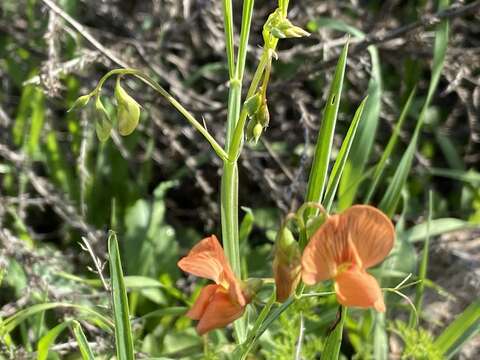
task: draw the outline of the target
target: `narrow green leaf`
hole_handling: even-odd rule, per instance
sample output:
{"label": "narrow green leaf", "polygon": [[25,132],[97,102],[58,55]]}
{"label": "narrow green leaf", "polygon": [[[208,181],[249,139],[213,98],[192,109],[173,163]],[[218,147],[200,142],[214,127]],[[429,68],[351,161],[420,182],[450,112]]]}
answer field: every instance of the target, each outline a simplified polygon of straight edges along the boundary
{"label": "narrow green leaf", "polygon": [[14,329],[21,323],[28,318],[37,313],[51,309],[60,308],[72,308],[82,312],[85,312],[94,316],[94,317],[101,322],[99,323],[106,329],[115,327],[114,326],[110,319],[89,307],[81,305],[72,304],[58,302],[48,303],[37,304],[24,309],[17,312],[13,315],[3,320],[3,326],[1,330],[0,335],[11,332]]}
{"label": "narrow green leaf", "polygon": [[[387,215],[392,216],[396,209],[400,197],[401,191],[405,183],[411,168],[418,141],[420,131],[422,127],[434,93],[437,87],[443,67],[448,41],[448,21],[446,19],[437,25],[434,48],[434,56],[432,70],[432,74],[426,99],[419,116],[413,137],[399,164],[392,180],[386,192],[379,205],[379,206]],[[448,0],[439,0],[439,11],[448,6]]]}
{"label": "narrow green leaf", "polygon": [[[322,124],[318,135],[315,152],[308,182],[307,189],[306,201],[321,202],[325,189],[327,181],[327,174],[336,122],[337,118],[347,59],[348,47],[348,41],[344,47],[339,58],[324,110]],[[313,209],[307,209],[306,216],[310,215],[316,211]]]}
{"label": "narrow green leaf", "polygon": [[[452,218],[440,218],[431,221],[431,229],[430,234],[432,237],[451,232],[453,231],[464,230],[474,227],[474,225],[466,221],[460,219]],[[410,242],[416,242],[420,241],[426,237],[427,231],[427,222],[416,225],[403,233],[399,236]]]}
{"label": "narrow green leaf", "polygon": [[74,335],[77,341],[80,352],[83,360],[95,360],[95,358],[93,352],[83,331],[80,323],[79,322],[74,320],[73,323],[73,329]]}
{"label": "narrow green leaf", "polygon": [[480,300],[476,300],[467,307],[438,337],[433,344],[439,349],[439,351],[444,354],[448,359],[457,353],[465,342],[480,332]]}
{"label": "narrow green leaf", "polygon": [[115,232],[110,231],[108,241],[108,247],[111,285],[113,309],[115,328],[115,332],[116,352],[118,360],[134,360],[134,354],[133,339],[130,322],[128,302],[120,256],[117,238]]}
{"label": "narrow green leaf", "polygon": [[416,313],[410,312],[409,326],[413,326],[417,323],[417,318],[421,316],[421,312],[422,308],[425,285],[425,281],[427,273],[428,261],[429,257],[429,253],[431,234],[431,227],[433,208],[433,195],[432,191],[429,191],[429,201],[426,234],[422,253],[422,257],[418,273],[418,280],[420,281],[416,287],[415,304]]}
{"label": "narrow green leaf", "polygon": [[48,356],[49,349],[56,339],[64,330],[66,328],[70,325],[71,321],[66,321],[59,324],[54,327],[47,332],[39,341],[37,347],[37,360],[46,360]]}
{"label": "narrow green leaf", "polygon": [[361,103],[356,111],[353,119],[341,147],[329,177],[326,194],[323,202],[325,206],[326,211],[329,212],[331,208],[338,186],[341,177],[350,152],[351,147],[355,137],[358,126],[360,122],[367,99],[366,97]]}
{"label": "narrow green leaf", "polygon": [[339,308],[339,314],[340,318],[334,329],[330,333],[327,338],[321,358],[324,360],[337,360],[339,357],[341,344],[342,340],[343,330],[347,313],[347,308],[343,306]]}
{"label": "narrow green leaf", "polygon": [[416,92],[416,88],[414,88],[410,94],[403,108],[398,121],[391,136],[387,145],[375,169],[370,187],[365,200],[365,203],[369,203],[375,191],[380,179],[382,176],[387,163],[391,156],[397,142],[401,129],[409,111],[411,106],[411,104]]}

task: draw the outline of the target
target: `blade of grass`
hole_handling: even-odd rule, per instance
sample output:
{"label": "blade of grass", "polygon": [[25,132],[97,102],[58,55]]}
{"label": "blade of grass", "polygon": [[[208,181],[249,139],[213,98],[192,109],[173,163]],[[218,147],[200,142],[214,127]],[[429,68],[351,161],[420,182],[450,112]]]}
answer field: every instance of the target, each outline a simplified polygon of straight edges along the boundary
{"label": "blade of grass", "polygon": [[416,87],[411,92],[403,108],[397,123],[386,147],[376,167],[374,172],[372,181],[364,203],[369,203],[376,189],[380,179],[382,177],[383,173],[388,161],[389,160],[397,142],[401,129],[409,111],[411,106],[411,104],[416,92]]}
{"label": "blade of grass", "polygon": [[[368,100],[366,104],[356,138],[352,145],[352,149],[341,178],[338,204],[340,209],[344,209],[351,205],[354,201],[359,187],[362,182],[358,180],[363,176],[368,159],[370,154],[378,124],[381,106],[382,82],[380,60],[377,48],[371,44],[367,49],[370,55],[371,61],[371,76],[367,90]],[[360,39],[365,38],[366,34],[354,27],[336,19],[322,18],[317,21],[319,25],[346,32]]]}
{"label": "blade of grass", "polygon": [[322,355],[322,359],[329,360],[336,360],[339,358],[341,343],[342,342],[343,330],[347,313],[347,308],[343,306],[339,308],[339,315],[340,317],[334,329],[330,333],[327,338]]}
{"label": "blade of grass", "polygon": [[421,311],[422,307],[424,291],[425,287],[425,280],[427,272],[428,263],[429,249],[431,235],[430,231],[431,227],[432,216],[433,210],[433,195],[432,191],[429,191],[429,201],[426,234],[423,249],[422,259],[420,265],[418,273],[418,280],[420,280],[416,288],[415,303],[416,314],[410,312],[409,324],[411,327],[415,325],[417,320],[421,315]]}
{"label": "blade of grass", "polygon": [[77,341],[80,352],[83,360],[95,360],[95,358],[93,352],[83,331],[81,325],[78,321],[74,320],[72,328],[73,328],[74,335]]}
{"label": "blade of grass", "polygon": [[0,334],[2,336],[6,333],[10,332],[18,326],[18,325],[31,316],[40,312],[52,309],[59,308],[72,308],[82,312],[84,312],[94,316],[99,321],[102,326],[106,329],[112,328],[113,330],[114,325],[111,320],[106,317],[98,312],[86,306],[80,305],[57,302],[47,303],[37,304],[24,309],[17,312],[13,315],[5,319],[4,320],[2,330]]}
{"label": "blade of grass", "polygon": [[[340,101],[347,59],[348,47],[348,41],[344,47],[339,58],[329,92],[324,110],[322,124],[318,135],[315,152],[308,181],[306,199],[307,202],[321,202],[325,189],[327,181],[327,174],[332,146],[333,139]],[[312,208],[308,208],[305,213],[306,217],[313,214],[316,210]]]}
{"label": "blade of grass", "polygon": [[47,332],[39,341],[37,347],[37,360],[47,360],[48,356],[49,349],[59,335],[70,325],[71,321],[66,321],[59,324],[54,327]]}
{"label": "blade of grass", "polygon": [[113,310],[115,326],[115,337],[117,360],[134,360],[134,354],[133,339],[130,322],[128,302],[120,256],[117,238],[115,232],[110,231],[108,241],[108,247],[110,270],[110,275],[112,298]]}
{"label": "blade of grass", "polygon": [[[400,163],[394,175],[393,179],[379,205],[379,206],[387,215],[392,216],[396,209],[400,197],[401,191],[405,183],[411,168],[418,141],[420,131],[423,125],[430,104],[438,84],[443,67],[448,41],[448,21],[445,20],[437,25],[435,38],[432,74],[426,99],[419,116],[416,126],[414,134],[410,143],[402,158]],[[439,12],[448,6],[448,0],[439,0]]]}
{"label": "blade of grass", "polygon": [[480,300],[476,300],[467,307],[437,338],[434,343],[435,346],[445,357],[450,358],[458,352],[464,343],[475,335],[480,332]]}
{"label": "blade of grass", "polygon": [[349,155],[352,144],[355,138],[358,126],[360,122],[367,99],[366,97],[361,103],[356,111],[353,119],[341,147],[329,177],[326,193],[323,203],[324,203],[326,211],[329,212],[333,203],[333,200],[336,194],[339,182]]}

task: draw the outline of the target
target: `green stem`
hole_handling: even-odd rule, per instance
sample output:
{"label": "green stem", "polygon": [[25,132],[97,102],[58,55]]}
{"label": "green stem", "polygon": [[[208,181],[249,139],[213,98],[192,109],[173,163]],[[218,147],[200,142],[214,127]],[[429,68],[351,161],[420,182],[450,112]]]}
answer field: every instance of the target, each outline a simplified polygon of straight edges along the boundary
{"label": "green stem", "polygon": [[[231,59],[233,51],[233,32],[231,25],[233,21],[231,7],[231,1],[224,0],[225,31],[227,38],[227,56],[229,59],[229,67],[230,83],[226,131],[225,153],[228,153],[232,143],[232,137],[240,114],[242,85],[249,36],[254,2],[253,0],[245,0],[243,8],[240,41],[234,75],[232,71],[232,63]],[[241,265],[239,248],[238,217],[238,168],[236,158],[233,162],[228,156],[224,160],[223,173],[221,181],[221,211],[222,239],[226,255],[236,276],[241,279]],[[246,321],[242,318],[234,323],[237,343],[242,343],[246,337]]]}

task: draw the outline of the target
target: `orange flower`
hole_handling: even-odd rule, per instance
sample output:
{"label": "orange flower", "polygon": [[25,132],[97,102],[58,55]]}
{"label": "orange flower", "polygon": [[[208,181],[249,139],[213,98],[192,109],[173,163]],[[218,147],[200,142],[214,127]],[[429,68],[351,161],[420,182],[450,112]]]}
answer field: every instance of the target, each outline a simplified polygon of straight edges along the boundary
{"label": "orange flower", "polygon": [[216,237],[213,235],[202,240],[192,248],[188,255],[178,262],[178,266],[184,271],[192,274],[196,276],[212,280],[216,283],[205,286],[201,291],[199,296],[191,309],[185,315],[194,320],[199,320],[197,327],[197,332],[201,335],[211,330],[223,327],[242,316],[246,305],[249,301],[248,296],[243,293],[240,282],[235,276],[225,256],[222,248]]}
{"label": "orange flower", "polygon": [[335,290],[339,303],[346,306],[360,307],[367,308],[372,307],[381,312],[385,312],[385,305],[380,287],[375,278],[366,272],[367,269],[383,261],[393,247],[395,235],[393,225],[389,218],[376,208],[365,205],[355,205],[342,213],[328,217],[326,221],[312,237],[305,249],[302,258],[302,278],[304,283],[311,285],[332,278],[335,282]]}

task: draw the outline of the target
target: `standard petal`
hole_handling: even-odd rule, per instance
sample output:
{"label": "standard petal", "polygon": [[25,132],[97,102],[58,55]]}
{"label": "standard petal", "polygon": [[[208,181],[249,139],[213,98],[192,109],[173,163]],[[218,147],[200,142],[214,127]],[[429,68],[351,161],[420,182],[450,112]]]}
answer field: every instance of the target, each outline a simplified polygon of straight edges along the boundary
{"label": "standard petal", "polygon": [[210,279],[219,284],[223,281],[225,268],[226,270],[231,271],[222,248],[215,235],[209,237],[202,240],[196,245],[191,250],[187,256],[183,258],[178,262],[178,266],[184,271],[199,277]]}
{"label": "standard petal", "polygon": [[186,314],[186,316],[193,320],[200,320],[203,315],[207,307],[212,300],[214,295],[221,286],[212,284],[206,286],[202,288],[198,297],[190,310]]}
{"label": "standard petal", "polygon": [[314,234],[305,248],[302,257],[302,279],[304,283],[311,285],[333,277],[336,272],[336,267],[344,262],[348,249],[347,234],[346,229],[341,219],[340,215],[331,215],[325,222]]}
{"label": "standard petal", "polygon": [[228,294],[222,291],[217,291],[206,308],[196,328],[198,333],[202,335],[214,329],[224,327],[239,318],[243,314],[245,307],[233,302]]}
{"label": "standard petal", "polygon": [[355,205],[350,208],[341,214],[342,222],[348,227],[348,234],[357,251],[359,257],[362,263],[362,267],[366,269],[379,263],[385,259],[393,247],[395,236],[395,231],[391,220],[381,211],[373,207],[366,205]]}
{"label": "standard petal", "polygon": [[381,312],[385,312],[385,306],[382,292],[376,279],[365,271],[354,268],[341,272],[335,279],[335,288],[338,302],[343,305],[354,307],[368,308],[372,307]]}

